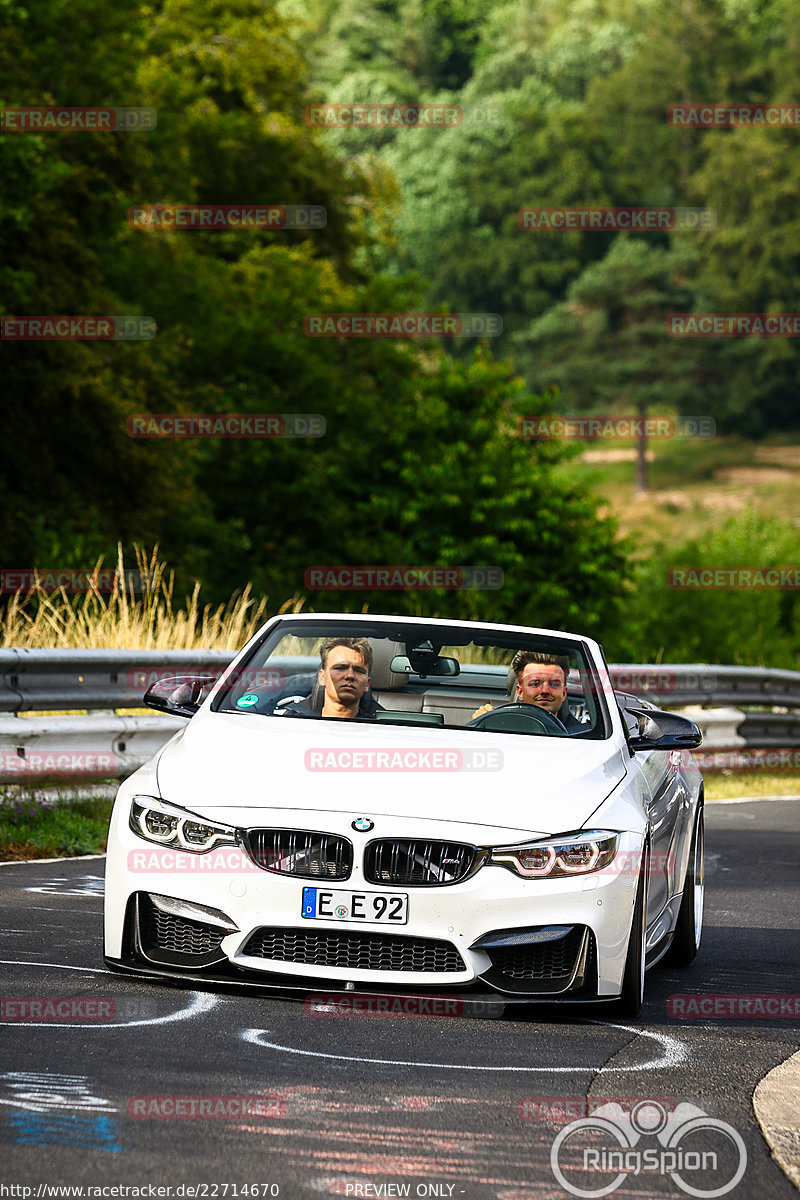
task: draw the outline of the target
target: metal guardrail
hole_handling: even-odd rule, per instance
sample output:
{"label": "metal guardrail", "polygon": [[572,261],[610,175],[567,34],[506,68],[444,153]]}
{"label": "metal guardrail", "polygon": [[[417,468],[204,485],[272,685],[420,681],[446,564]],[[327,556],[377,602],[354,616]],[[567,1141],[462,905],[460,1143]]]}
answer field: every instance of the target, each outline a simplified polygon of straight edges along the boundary
{"label": "metal guardrail", "polygon": [[[137,707],[147,686],[165,673],[186,674],[212,674],[218,677],[236,655],[232,651],[154,650],[44,650],[0,649],[0,712],[67,711],[78,709],[111,709]],[[778,669],[699,664],[612,664],[609,668],[615,688],[644,695],[652,700],[672,708],[690,705],[731,706],[800,707],[800,672]]]}
{"label": "metal guardrail", "polygon": [[236,655],[232,651],[88,650],[48,650],[0,649],[0,712],[65,711],[80,709],[109,709],[141,707],[142,696],[153,681],[165,673],[220,675]]}
{"label": "metal guardrail", "polygon": [[755,667],[697,664],[668,664],[661,666],[630,664],[612,664],[609,668],[615,688],[645,695],[652,700],[670,708],[696,704],[716,707],[729,706],[800,707],[800,671]]}
{"label": "metal guardrail", "polygon": [[[144,692],[153,681],[168,674],[220,675],[236,655],[228,651],[37,650],[0,649],[0,757],[0,784],[31,782],[48,777],[94,779],[124,777],[148,760],[185,722],[183,718],[160,715],[116,715],[114,709],[141,707]],[[657,666],[644,664],[612,664],[609,669],[616,689],[641,695],[666,708],[696,707],[688,714],[703,728],[705,751],[800,748],[800,672],[762,668],[688,664]],[[23,716],[35,712],[63,713],[86,709],[88,716]],[[797,709],[784,713],[774,709]]]}

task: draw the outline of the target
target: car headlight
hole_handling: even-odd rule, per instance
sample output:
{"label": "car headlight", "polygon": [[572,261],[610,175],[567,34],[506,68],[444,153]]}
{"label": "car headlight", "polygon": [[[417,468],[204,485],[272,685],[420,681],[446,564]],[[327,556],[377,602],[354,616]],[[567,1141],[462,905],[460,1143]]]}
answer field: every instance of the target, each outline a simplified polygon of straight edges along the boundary
{"label": "car headlight", "polygon": [[132,799],[129,822],[130,827],[138,836],[157,844],[174,846],[184,850],[203,853],[219,845],[238,845],[236,828],[216,823],[207,822],[198,816],[158,798],[138,795]]}
{"label": "car headlight", "polygon": [[520,846],[494,848],[491,853],[490,863],[505,867],[526,878],[562,877],[589,873],[603,869],[612,861],[616,853],[619,833],[603,830],[589,830],[547,839]]}

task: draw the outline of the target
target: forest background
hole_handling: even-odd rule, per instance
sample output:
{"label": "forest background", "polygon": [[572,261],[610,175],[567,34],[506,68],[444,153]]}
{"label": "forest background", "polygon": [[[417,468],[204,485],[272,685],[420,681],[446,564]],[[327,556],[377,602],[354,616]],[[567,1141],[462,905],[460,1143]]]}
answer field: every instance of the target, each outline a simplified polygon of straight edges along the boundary
{"label": "forest background", "polygon": [[[0,566],[84,568],[154,545],[174,569],[177,593],[199,580],[206,600],[219,605],[250,584],[272,613],[288,602],[319,610],[396,611],[535,624],[582,631],[603,640],[609,660],[743,662],[796,668],[800,659],[800,607],[797,590],[676,591],[666,583],[671,566],[800,566],[800,354],[793,338],[674,338],[665,329],[671,312],[800,312],[800,129],[790,126],[686,130],[666,121],[670,104],[800,102],[798,5],[786,0],[406,0],[165,0],[0,1],[0,109],[28,105],[145,106],[158,112],[150,133],[0,133],[0,314],[143,314],[156,320],[158,336],[143,342],[0,342]],[[635,445],[591,447],[519,437],[522,415],[636,413],[714,418],[714,439],[651,444],[649,490],[633,490]],[[125,424],[134,413],[321,413],[328,432],[316,440],[135,440]],[[493,565],[504,571],[504,586],[496,591],[318,592],[305,587],[307,568],[326,564]],[[497,312],[504,330],[496,339],[308,338],[303,319],[312,312]],[[157,204],[322,204],[328,213],[322,230],[148,231],[129,226],[130,207]],[[716,224],[703,232],[525,232],[517,226],[520,207],[659,205],[713,209]],[[488,116],[446,128],[311,128],[308,106],[446,104]]]}

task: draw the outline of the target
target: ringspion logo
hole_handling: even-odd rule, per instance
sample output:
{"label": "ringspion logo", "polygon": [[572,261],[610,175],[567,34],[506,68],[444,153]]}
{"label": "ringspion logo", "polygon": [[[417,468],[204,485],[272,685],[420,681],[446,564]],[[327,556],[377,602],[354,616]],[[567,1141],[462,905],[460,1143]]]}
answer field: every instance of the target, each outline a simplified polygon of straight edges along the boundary
{"label": "ringspion logo", "polygon": [[638,1190],[647,1192],[646,1179],[652,1175],[668,1176],[681,1191],[694,1197],[711,1199],[725,1195],[737,1185],[747,1168],[747,1152],[742,1138],[734,1128],[693,1104],[682,1102],[670,1112],[660,1101],[644,1100],[627,1112],[615,1101],[611,1100],[563,1128],[554,1140],[550,1156],[551,1167],[558,1184],[573,1196],[592,1199],[612,1194],[631,1175],[638,1177]]}

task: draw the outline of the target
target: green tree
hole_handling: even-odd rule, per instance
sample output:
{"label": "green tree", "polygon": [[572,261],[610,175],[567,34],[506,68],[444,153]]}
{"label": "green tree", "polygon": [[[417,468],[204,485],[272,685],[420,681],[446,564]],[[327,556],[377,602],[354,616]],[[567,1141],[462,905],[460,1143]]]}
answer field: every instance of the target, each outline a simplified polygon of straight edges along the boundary
{"label": "green tree", "polygon": [[[559,385],[565,412],[578,414],[597,409],[601,403],[624,412],[632,408],[643,419],[654,404],[682,412],[706,411],[716,382],[704,345],[698,350],[697,340],[671,337],[665,324],[668,315],[692,308],[694,294],[688,282],[696,265],[696,252],[686,240],[666,249],[629,236],[618,236],[603,259],[587,268],[569,288],[566,299],[534,323],[528,333],[519,335],[534,365],[530,368],[537,387]],[[637,438],[636,489],[647,490],[647,438]]]}

